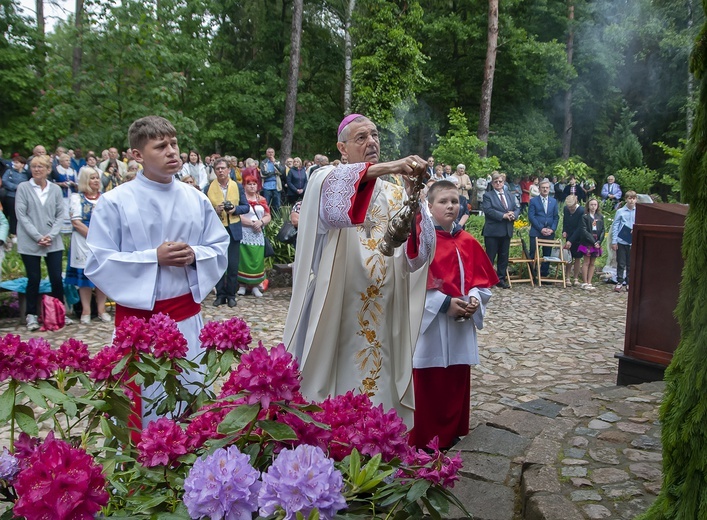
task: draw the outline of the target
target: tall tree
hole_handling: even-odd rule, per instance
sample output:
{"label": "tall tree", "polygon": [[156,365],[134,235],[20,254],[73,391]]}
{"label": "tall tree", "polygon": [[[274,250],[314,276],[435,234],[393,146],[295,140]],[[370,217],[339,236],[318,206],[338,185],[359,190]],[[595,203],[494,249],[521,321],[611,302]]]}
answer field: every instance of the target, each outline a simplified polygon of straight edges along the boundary
{"label": "tall tree", "polygon": [[345,74],[344,85],[344,114],[351,114],[352,92],[352,70],[353,44],[351,36],[351,27],[356,0],[348,0],[347,4],[344,28],[344,49],[345,55],[344,70]]}
{"label": "tall tree", "polygon": [[292,19],[292,25],[290,47],[290,58],[287,89],[285,109],[283,124],[281,148],[280,148],[283,163],[291,154],[297,103],[297,96],[299,75],[300,55],[302,26],[303,0],[293,0]]}
{"label": "tall tree", "polygon": [[[707,371],[704,360],[707,355],[707,313],[703,307],[707,292],[707,228],[704,224],[707,220],[707,101],[707,24],[705,22],[692,54],[691,68],[700,82],[700,94],[693,130],[681,164],[682,199],[689,207],[683,237],[684,266],[676,315],[681,329],[680,343],[665,374],[666,390],[660,413],[662,428],[663,462],[663,483],[660,494],[646,513],[639,518],[643,520],[671,520],[704,518],[707,507],[707,473],[704,468],[707,458],[707,397],[705,393],[707,382]],[[703,7],[707,13],[707,1],[703,0]]]}
{"label": "tall tree", "polygon": [[[564,109],[564,125],[562,137],[562,159],[567,160],[570,156],[572,137],[572,128],[573,124],[572,117],[572,88],[571,85],[565,90]],[[572,64],[574,47],[574,0],[568,0],[568,31],[566,48],[567,56],[567,63],[571,68]]]}
{"label": "tall tree", "polygon": [[35,9],[36,17],[37,35],[36,48],[38,57],[37,58],[37,67],[38,77],[43,77],[45,68],[46,54],[46,34],[45,27],[44,4],[44,0],[35,0]]}
{"label": "tall tree", "polygon": [[498,42],[498,33],[499,29],[498,24],[498,0],[489,0],[488,5],[488,16],[487,45],[486,58],[484,68],[484,77],[481,90],[480,113],[477,136],[481,140],[483,144],[479,151],[480,157],[486,158],[488,149],[488,141],[494,76]]}
{"label": "tall tree", "polygon": [[81,43],[83,35],[83,20],[84,0],[76,0],[75,7],[75,17],[74,24],[76,32],[76,39],[73,50],[72,63],[72,74],[75,94],[80,93],[80,81],[79,77],[81,72],[81,66],[83,51]]}

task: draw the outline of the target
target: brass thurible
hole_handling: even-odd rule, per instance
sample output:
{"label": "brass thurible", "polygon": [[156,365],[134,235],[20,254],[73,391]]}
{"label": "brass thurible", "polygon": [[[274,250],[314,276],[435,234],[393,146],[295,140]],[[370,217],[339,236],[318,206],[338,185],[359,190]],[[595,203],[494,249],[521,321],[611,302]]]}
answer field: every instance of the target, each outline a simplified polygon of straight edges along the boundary
{"label": "brass thurible", "polygon": [[395,249],[401,246],[408,238],[413,228],[416,224],[416,215],[420,207],[420,194],[425,185],[425,181],[426,173],[417,176],[413,191],[409,199],[405,202],[403,206],[389,221],[386,230],[382,239],[378,246],[379,251],[384,255],[389,257],[394,255]]}

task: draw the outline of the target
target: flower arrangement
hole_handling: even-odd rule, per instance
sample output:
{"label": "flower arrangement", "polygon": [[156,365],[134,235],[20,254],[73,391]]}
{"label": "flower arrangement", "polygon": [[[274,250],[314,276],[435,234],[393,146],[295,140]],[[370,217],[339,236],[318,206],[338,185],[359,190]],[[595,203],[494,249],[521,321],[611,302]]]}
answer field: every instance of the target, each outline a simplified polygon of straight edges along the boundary
{"label": "flower arrangement", "polygon": [[[72,338],[55,350],[43,339],[24,341],[16,334],[0,337],[0,377],[4,390],[0,396],[0,425],[10,426],[10,445],[0,453],[0,498],[9,508],[0,518],[53,519],[127,518],[276,520],[357,519],[440,517],[453,504],[466,511],[450,490],[462,465],[459,455],[449,458],[433,441],[426,452],[408,447],[406,427],[396,413],[373,405],[368,396],[351,392],[313,404],[300,395],[298,363],[281,344],[268,349],[260,343],[253,349],[249,327],[240,318],[207,323],[199,335],[203,351],[198,359],[186,359],[186,341],[170,317],[159,314],[148,320],[128,317],[117,328],[112,343],[91,357],[85,344]],[[149,386],[158,380],[166,393],[143,404],[160,416],[141,431],[131,430],[130,404],[137,385]],[[197,391],[185,389],[179,377],[186,371],[202,374]],[[50,420],[52,428],[41,440],[39,424]],[[218,396],[212,389],[216,380],[224,381]]]}

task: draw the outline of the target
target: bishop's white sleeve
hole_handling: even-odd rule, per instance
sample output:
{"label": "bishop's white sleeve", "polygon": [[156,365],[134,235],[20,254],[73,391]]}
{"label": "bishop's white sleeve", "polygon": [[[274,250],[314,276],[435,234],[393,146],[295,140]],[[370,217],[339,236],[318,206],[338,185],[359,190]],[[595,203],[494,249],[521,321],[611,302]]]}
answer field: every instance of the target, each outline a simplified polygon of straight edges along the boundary
{"label": "bishop's white sleeve", "polygon": [[129,233],[123,233],[123,227],[128,225],[122,221],[122,215],[116,203],[102,196],[93,211],[87,237],[87,244],[90,250],[85,270],[86,276],[111,299],[124,306],[138,309],[151,310],[154,306],[159,269],[156,248],[132,252],[133,244],[127,243],[130,237]]}

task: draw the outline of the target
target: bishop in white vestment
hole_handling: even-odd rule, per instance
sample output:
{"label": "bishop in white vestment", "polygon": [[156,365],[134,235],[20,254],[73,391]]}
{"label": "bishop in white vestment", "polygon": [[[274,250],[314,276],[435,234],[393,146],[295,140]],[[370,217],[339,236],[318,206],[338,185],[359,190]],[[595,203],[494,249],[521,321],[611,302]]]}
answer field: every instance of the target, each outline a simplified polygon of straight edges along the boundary
{"label": "bishop in white vestment", "polygon": [[408,176],[424,174],[426,163],[418,155],[378,165],[379,144],[377,129],[371,121],[359,114],[346,117],[339,129],[339,149],[350,163],[319,168],[311,175],[300,213],[292,297],[285,327],[284,342],[299,360],[302,377],[302,392],[307,398],[317,401],[352,390],[367,393],[375,405],[382,404],[386,410],[394,408],[410,427],[414,408],[412,380],[412,357],[423,313],[428,260],[434,247],[434,228],[428,213],[423,210],[415,232],[390,258],[377,250],[389,220],[402,206],[406,196],[404,188],[379,179],[381,175],[401,174]]}

